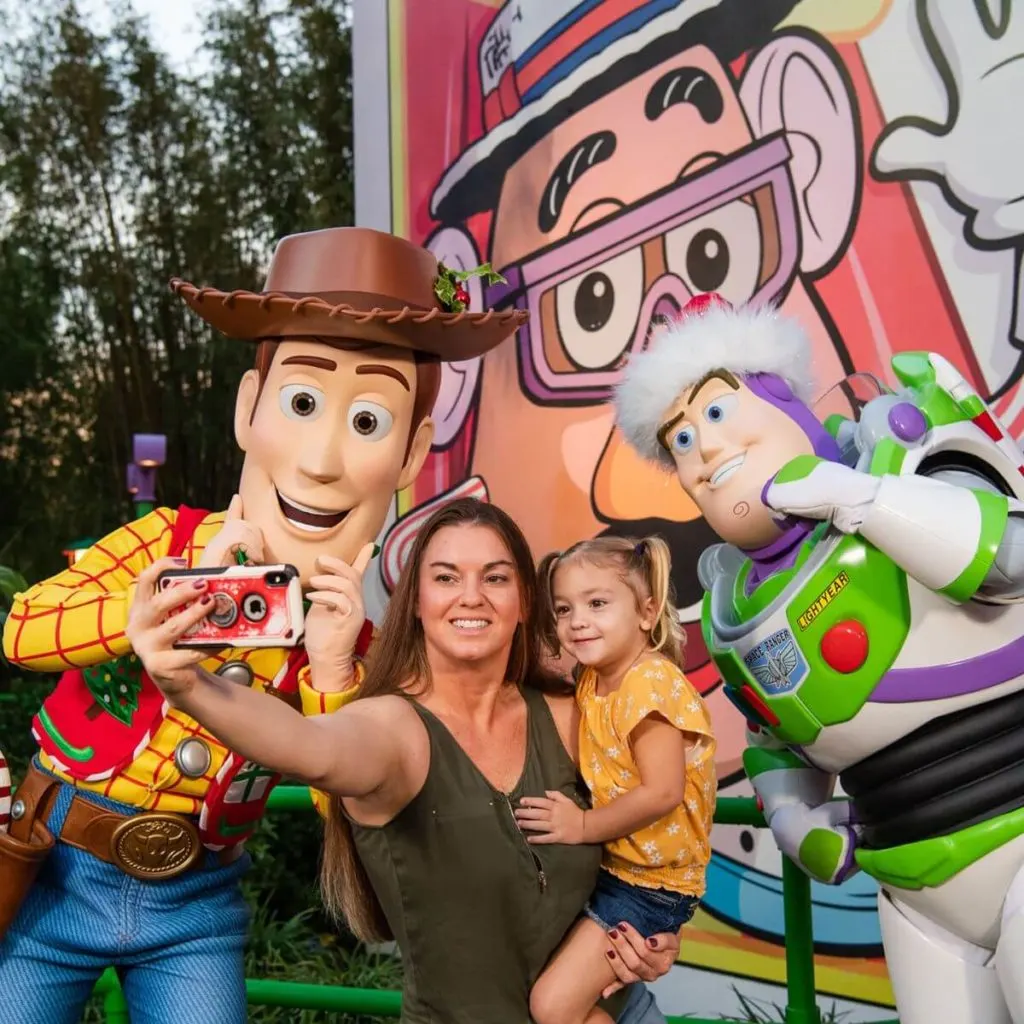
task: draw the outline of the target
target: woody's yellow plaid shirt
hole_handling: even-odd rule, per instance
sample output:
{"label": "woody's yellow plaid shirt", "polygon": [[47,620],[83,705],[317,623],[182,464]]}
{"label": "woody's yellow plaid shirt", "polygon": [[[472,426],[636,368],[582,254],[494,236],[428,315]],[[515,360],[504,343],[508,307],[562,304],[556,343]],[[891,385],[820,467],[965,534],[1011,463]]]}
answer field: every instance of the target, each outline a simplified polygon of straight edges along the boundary
{"label": "woody's yellow plaid shirt", "polygon": [[[4,646],[9,659],[31,670],[53,672],[98,664],[130,652],[124,632],[138,576],[155,561],[168,554],[176,512],[162,507],[145,517],[121,528],[94,546],[74,566],[16,596],[4,634]],[[139,808],[197,815],[208,789],[227,756],[227,749],[190,717],[172,708],[142,750],[126,768],[110,779],[90,783],[78,781],[57,769],[43,753],[42,766],[75,786]],[[227,661],[246,662],[253,673],[252,687],[264,691],[285,670],[288,651],[281,648],[221,651],[201,664],[213,673]],[[189,778],[176,769],[173,753],[179,742],[192,735],[201,738],[211,751],[211,765],[201,777]],[[301,670],[298,683],[304,715],[333,712],[349,701],[356,690],[324,694],[312,688],[308,665]],[[224,523],[223,511],[206,516],[181,554],[190,567],[197,566],[205,548]]]}

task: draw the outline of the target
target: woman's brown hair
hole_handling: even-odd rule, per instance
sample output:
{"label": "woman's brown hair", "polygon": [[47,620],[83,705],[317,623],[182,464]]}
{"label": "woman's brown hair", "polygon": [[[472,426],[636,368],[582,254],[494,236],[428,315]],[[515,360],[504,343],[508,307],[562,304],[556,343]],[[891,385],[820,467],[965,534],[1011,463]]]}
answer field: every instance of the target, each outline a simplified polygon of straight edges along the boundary
{"label": "woman's brown hair", "polygon": [[[420,573],[425,550],[433,536],[446,527],[485,526],[498,534],[512,557],[520,596],[522,619],[514,634],[505,678],[513,684],[559,693],[570,693],[567,684],[543,668],[540,610],[532,555],[522,531],[503,510],[473,498],[459,498],[436,510],[420,528],[408,559],[389,602],[381,628],[369,653],[367,675],[355,700],[399,693],[415,695],[430,685],[431,676],[422,625],[416,613]],[[364,941],[381,941],[394,938],[354,846],[351,825],[338,796],[332,796],[326,825],[321,887],[324,904],[338,918],[344,918],[353,932]]]}

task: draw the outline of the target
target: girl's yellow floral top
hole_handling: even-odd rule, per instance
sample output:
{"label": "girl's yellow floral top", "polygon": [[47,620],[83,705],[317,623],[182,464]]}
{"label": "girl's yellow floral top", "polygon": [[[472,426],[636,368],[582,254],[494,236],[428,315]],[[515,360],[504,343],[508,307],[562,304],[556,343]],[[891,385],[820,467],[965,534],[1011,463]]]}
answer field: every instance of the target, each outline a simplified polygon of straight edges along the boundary
{"label": "girl's yellow floral top", "polygon": [[666,889],[699,897],[705,893],[705,868],[710,857],[709,838],[717,795],[714,755],[716,745],[709,715],[703,700],[674,662],[654,653],[630,668],[617,691],[602,697],[595,692],[596,674],[592,668],[583,669],[575,693],[581,712],[580,743],[581,771],[590,789],[595,807],[605,805],[639,785],[641,781],[630,744],[630,733],[648,716],[657,715],[692,737],[693,745],[686,751],[686,780],[683,803],[655,823],[629,836],[605,843],[604,868],[629,884]]}

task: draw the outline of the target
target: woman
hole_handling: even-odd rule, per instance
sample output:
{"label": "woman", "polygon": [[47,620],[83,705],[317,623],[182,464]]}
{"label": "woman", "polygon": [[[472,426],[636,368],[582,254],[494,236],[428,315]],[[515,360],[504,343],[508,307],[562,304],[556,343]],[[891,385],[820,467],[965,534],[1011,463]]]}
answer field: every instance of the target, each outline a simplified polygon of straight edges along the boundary
{"label": "woman", "polygon": [[[178,587],[156,594],[157,565],[140,579],[127,631],[134,649],[165,696],[243,756],[332,794],[322,880],[326,903],[366,940],[396,937],[404,960],[403,1020],[411,1024],[519,1024],[528,1020],[529,987],[582,909],[597,877],[602,852],[598,846],[530,846],[516,824],[513,808],[522,797],[558,791],[577,798],[577,712],[568,690],[540,668],[540,634],[532,560],[525,539],[510,518],[496,507],[465,498],[439,509],[422,527],[388,609],[359,698],[334,715],[305,719],[274,698],[224,682],[195,664],[204,654],[171,646],[212,605]],[[679,949],[673,934],[645,940],[628,927],[610,937],[607,956],[621,982],[653,978],[668,971]],[[636,985],[610,1009],[628,1024],[657,1024],[664,1021],[646,990]],[[362,615],[361,596],[350,580],[338,584],[337,619]],[[307,644],[329,642],[326,635],[308,636]]]}

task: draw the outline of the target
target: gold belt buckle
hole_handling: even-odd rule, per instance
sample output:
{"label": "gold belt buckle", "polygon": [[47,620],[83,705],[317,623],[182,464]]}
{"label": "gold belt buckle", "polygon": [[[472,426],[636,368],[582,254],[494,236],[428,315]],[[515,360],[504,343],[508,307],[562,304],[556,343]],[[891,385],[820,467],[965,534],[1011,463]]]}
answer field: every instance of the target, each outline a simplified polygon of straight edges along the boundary
{"label": "gold belt buckle", "polygon": [[202,853],[202,847],[197,829],[190,821],[178,815],[151,812],[133,816],[117,826],[112,835],[110,845],[111,860],[125,873],[139,880],[167,880],[181,875],[194,865]]}

